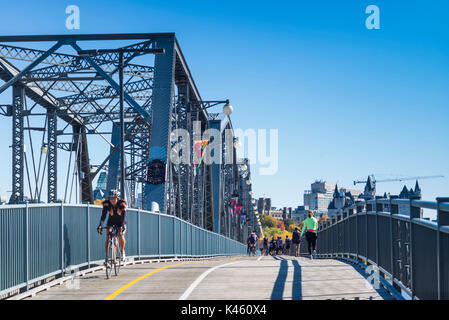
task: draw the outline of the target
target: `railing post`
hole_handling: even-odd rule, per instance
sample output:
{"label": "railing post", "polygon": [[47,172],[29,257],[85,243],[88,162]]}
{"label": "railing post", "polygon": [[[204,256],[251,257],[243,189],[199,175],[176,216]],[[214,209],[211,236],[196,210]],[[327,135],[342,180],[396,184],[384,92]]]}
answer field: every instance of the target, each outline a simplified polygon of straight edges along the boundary
{"label": "railing post", "polygon": [[409,240],[409,258],[410,266],[409,264],[410,272],[410,284],[411,296],[412,300],[414,300],[415,294],[415,287],[414,266],[414,248],[413,244],[414,240],[414,228],[413,219],[416,218],[421,218],[420,209],[421,208],[415,207],[412,206],[413,199],[409,200],[410,217]]}
{"label": "railing post", "polygon": [[176,252],[176,238],[175,229],[176,229],[175,225],[176,221],[175,216],[174,214],[173,216],[171,216],[173,223],[173,252],[174,250],[173,255],[175,257],[177,257]]}
{"label": "railing post", "polygon": [[156,213],[158,214],[158,249],[159,259],[161,259],[161,215],[160,213]]}
{"label": "railing post", "polygon": [[395,285],[394,280],[396,277],[394,269],[394,250],[395,244],[394,246],[393,229],[393,214],[398,214],[398,206],[397,204],[393,204],[393,199],[397,198],[397,196],[390,196],[390,236],[391,256],[391,274],[392,280],[391,278],[392,283],[390,283],[394,286]]}
{"label": "railing post", "polygon": [[87,254],[88,268],[90,268],[90,239],[91,241],[90,232],[90,204],[88,203],[86,208],[87,212],[86,217],[87,221],[86,225],[87,231]]}
{"label": "railing post", "polygon": [[180,221],[180,240],[179,244],[180,250],[180,257],[184,256],[183,255],[182,249],[183,249],[182,235],[182,231],[184,222],[181,218]]}
{"label": "railing post", "polygon": [[60,228],[61,232],[60,245],[61,249],[60,253],[61,275],[64,276],[64,206],[62,202],[61,201],[60,214]]}
{"label": "railing post", "polygon": [[359,261],[359,238],[358,240],[359,234],[359,220],[360,214],[359,216],[360,211],[360,207],[358,204],[356,207],[356,235],[355,239],[356,243],[356,260]]}
{"label": "railing post", "polygon": [[441,257],[442,253],[440,241],[441,236],[440,233],[440,228],[445,225],[449,225],[449,213],[443,213],[440,208],[441,203],[445,202],[449,202],[449,198],[438,197],[437,199],[436,197],[437,205],[437,261],[437,278],[438,288],[437,286],[438,294],[438,300],[442,300],[442,291],[443,281],[442,272],[443,274],[442,265],[442,261]]}
{"label": "railing post", "polygon": [[378,214],[380,207],[383,204],[377,203],[377,198],[374,203],[374,209],[375,214],[376,214],[374,219],[376,220],[376,260],[376,265],[379,266],[379,216]]}
{"label": "railing post", "polygon": [[25,219],[25,248],[26,246],[25,253],[25,268],[26,286],[26,290],[29,290],[29,210],[28,201],[26,202]]}
{"label": "railing post", "polygon": [[142,209],[138,208],[137,215],[137,252],[138,258],[140,261],[141,255],[141,235],[140,231],[141,227],[141,220],[140,222],[141,216],[141,210]]}
{"label": "railing post", "polygon": [[365,259],[367,266],[368,264],[368,226],[368,212],[372,212],[372,204],[368,204],[366,205],[365,214]]}

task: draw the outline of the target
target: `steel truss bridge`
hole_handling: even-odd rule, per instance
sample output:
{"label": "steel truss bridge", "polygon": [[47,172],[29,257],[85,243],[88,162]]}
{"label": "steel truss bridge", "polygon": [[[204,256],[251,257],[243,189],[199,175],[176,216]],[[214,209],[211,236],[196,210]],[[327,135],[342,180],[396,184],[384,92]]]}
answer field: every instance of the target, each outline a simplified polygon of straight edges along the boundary
{"label": "steel truss bridge", "polygon": [[[107,170],[107,189],[121,189],[130,207],[151,210],[153,203],[157,203],[161,213],[175,216],[208,230],[242,241],[247,236],[248,222],[257,227],[251,194],[249,161],[245,159],[237,160],[232,123],[229,115],[207,112],[208,108],[230,101],[226,100],[205,101],[201,97],[174,33],[143,33],[137,34],[36,35],[30,36],[0,36],[0,79],[4,81],[0,88],[0,96],[11,96],[10,103],[0,105],[0,114],[12,118],[12,192],[10,203],[43,202],[94,203],[92,182],[100,172]],[[202,163],[193,168],[193,151],[188,156],[189,163],[173,163],[171,152],[189,152],[197,138],[194,126],[199,123],[200,139],[214,140],[207,132],[212,128],[217,129],[222,135],[221,145],[213,149],[223,161],[219,163]],[[237,197],[247,219],[241,224],[240,217],[231,213],[230,205],[233,197]],[[182,128],[190,134],[188,138],[173,138],[173,132]],[[57,165],[62,153],[68,161],[68,168]],[[65,179],[65,191],[58,190],[58,179]],[[93,155],[103,149],[104,158],[92,160]],[[231,132],[231,143],[225,144],[225,132]],[[43,187],[46,186],[47,199],[43,199]]]}

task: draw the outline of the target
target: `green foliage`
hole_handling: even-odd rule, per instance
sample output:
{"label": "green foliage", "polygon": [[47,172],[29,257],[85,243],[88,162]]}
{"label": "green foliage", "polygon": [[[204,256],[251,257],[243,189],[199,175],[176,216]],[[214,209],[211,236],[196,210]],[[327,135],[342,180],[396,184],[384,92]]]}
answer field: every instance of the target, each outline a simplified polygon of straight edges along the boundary
{"label": "green foliage", "polygon": [[261,224],[263,228],[276,228],[277,226],[277,220],[273,217],[266,215],[264,215],[260,220]]}
{"label": "green foliage", "polygon": [[291,225],[295,223],[296,222],[292,219],[284,219],[284,224],[286,229],[288,230],[290,226]]}
{"label": "green foliage", "polygon": [[295,224],[290,224],[288,228],[286,229],[290,232],[293,233],[295,229],[296,228],[301,229],[299,225],[294,223]]}

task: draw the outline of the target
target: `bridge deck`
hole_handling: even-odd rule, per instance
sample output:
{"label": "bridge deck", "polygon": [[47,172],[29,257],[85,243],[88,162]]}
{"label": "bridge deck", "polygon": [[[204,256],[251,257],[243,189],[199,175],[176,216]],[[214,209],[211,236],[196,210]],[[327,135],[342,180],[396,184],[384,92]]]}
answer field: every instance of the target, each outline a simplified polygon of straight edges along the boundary
{"label": "bridge deck", "polygon": [[240,299],[269,300],[329,299],[368,300],[391,299],[389,295],[381,289],[376,291],[365,279],[363,275],[353,266],[340,261],[329,259],[312,260],[287,256],[274,257],[266,256],[262,257],[218,258],[200,261],[159,263],[127,265],[120,272],[119,276],[107,280],[104,271],[100,271],[79,277],[79,289],[74,284],[70,286],[63,284],[37,294],[32,299],[157,299],[176,300],[182,298],[190,300],[202,299],[209,300],[236,300]]}

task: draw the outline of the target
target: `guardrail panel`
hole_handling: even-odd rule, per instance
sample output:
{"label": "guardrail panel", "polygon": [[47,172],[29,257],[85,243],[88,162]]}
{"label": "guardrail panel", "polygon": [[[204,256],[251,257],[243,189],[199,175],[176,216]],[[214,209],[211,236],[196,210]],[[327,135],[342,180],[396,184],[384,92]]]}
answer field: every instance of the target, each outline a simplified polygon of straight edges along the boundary
{"label": "guardrail panel", "polygon": [[61,257],[60,212],[61,207],[49,207],[51,208],[39,207],[29,207],[29,279],[34,279],[55,271],[60,269]]}
{"label": "guardrail panel", "polygon": [[26,282],[25,258],[26,252],[26,245],[25,224],[26,210],[23,206],[22,208],[14,208],[2,209],[0,212],[0,238],[1,254],[0,258],[2,263],[0,271],[1,273],[0,277],[1,281],[0,289],[2,290],[16,286]]}
{"label": "guardrail panel", "polygon": [[366,217],[368,222],[368,232],[367,253],[367,258],[371,260],[372,261],[376,261],[376,216],[371,215],[367,215]]}
{"label": "guardrail panel", "polygon": [[163,216],[161,216],[161,254],[164,255],[169,255],[174,253],[174,240],[173,235],[174,225],[174,221],[173,217]]}
{"label": "guardrail panel", "polygon": [[138,214],[137,210],[132,209],[128,209],[126,218],[127,222],[127,230],[125,234],[126,245],[125,246],[125,256],[138,256],[138,235],[139,237],[138,230]]}
{"label": "guardrail panel", "polygon": [[90,228],[90,245],[89,243],[90,251],[90,261],[103,260],[105,259],[105,249],[106,233],[103,229],[103,234],[99,235],[96,229],[97,229],[101,217],[102,207],[94,207],[90,206],[89,210]]}
{"label": "guardrail panel", "polygon": [[440,236],[441,236],[440,240],[441,252],[441,270],[443,271],[441,274],[442,278],[441,285],[442,283],[441,292],[441,299],[449,300],[449,234],[447,233],[441,233]]}
{"label": "guardrail panel", "polygon": [[384,269],[391,274],[392,270],[391,269],[391,253],[390,230],[390,218],[383,216],[378,216],[379,247],[379,265]]}
{"label": "guardrail panel", "polygon": [[414,239],[413,246],[414,258],[413,256],[414,264],[414,273],[415,277],[414,281],[415,287],[415,295],[420,299],[438,299],[437,290],[437,268],[436,263],[437,259],[437,255],[436,232],[433,230],[420,225],[414,224]]}
{"label": "guardrail panel", "polygon": [[349,219],[349,223],[350,241],[350,250],[348,250],[352,253],[355,253],[356,251],[357,242],[356,237],[357,232],[356,225],[356,218],[353,214]]}
{"label": "guardrail panel", "polygon": [[158,216],[155,214],[145,212],[141,212],[140,223],[141,221],[141,237],[140,241],[141,245],[141,256],[156,256],[159,254],[158,243]]}
{"label": "guardrail panel", "polygon": [[367,252],[366,233],[366,215],[362,215],[358,216],[358,247],[359,255],[361,255],[365,257],[367,256]]}
{"label": "guardrail panel", "polygon": [[87,228],[86,207],[76,207],[64,206],[63,210],[64,212],[63,235],[64,268],[71,266],[75,266],[87,262]]}

